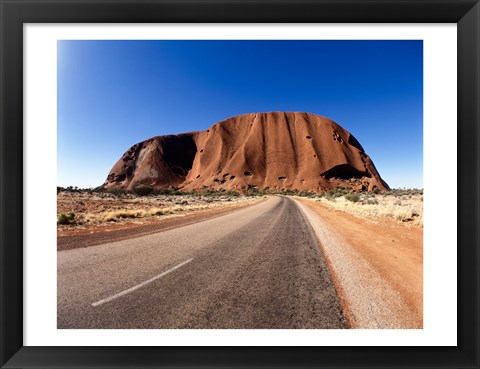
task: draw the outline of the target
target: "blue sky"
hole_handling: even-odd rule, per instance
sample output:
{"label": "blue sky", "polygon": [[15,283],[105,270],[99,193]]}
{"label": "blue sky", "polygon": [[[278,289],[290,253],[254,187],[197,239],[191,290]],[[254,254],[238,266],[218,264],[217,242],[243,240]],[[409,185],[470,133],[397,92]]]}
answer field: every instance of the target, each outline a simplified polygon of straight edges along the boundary
{"label": "blue sky", "polygon": [[354,135],[372,159],[382,177],[392,187],[423,188],[423,41],[90,41],[58,41],[58,181],[59,186],[95,187],[103,183],[112,166],[130,146],[153,136],[203,130],[223,119],[243,113],[274,111],[304,111],[325,116],[335,121]]}

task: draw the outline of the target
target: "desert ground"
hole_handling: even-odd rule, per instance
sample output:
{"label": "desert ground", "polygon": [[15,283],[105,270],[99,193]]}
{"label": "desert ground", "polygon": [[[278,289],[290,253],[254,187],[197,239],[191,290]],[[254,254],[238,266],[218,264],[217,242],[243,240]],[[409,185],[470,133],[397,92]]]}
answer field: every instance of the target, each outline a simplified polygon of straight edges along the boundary
{"label": "desert ground", "polygon": [[423,328],[423,219],[422,194],[409,195],[390,196],[378,195],[374,197],[378,203],[373,203],[373,196],[365,196],[365,203],[348,201],[344,197],[335,201],[324,200],[298,199],[317,235],[320,247],[326,256],[327,262],[334,277],[334,281],[341,300],[344,313],[351,328]]}
{"label": "desert ground", "polygon": [[229,192],[219,192],[134,195],[130,193],[118,193],[63,190],[57,192],[58,306],[58,328],[404,328],[423,328],[423,194],[422,190],[358,191],[338,189],[318,194],[288,191],[278,194],[263,192],[240,195]]}
{"label": "desert ground", "polygon": [[[194,212],[240,206],[258,200],[258,196],[245,196],[234,194],[209,193],[194,195],[159,195],[145,196],[126,193],[117,194],[105,192],[69,191],[60,191],[57,195],[57,210],[59,219],[62,213],[68,217],[66,222],[58,222],[58,229],[65,232],[84,229],[93,229],[98,226],[108,224],[108,226],[131,223],[139,225],[153,219],[164,219],[174,216],[183,216]],[[73,213],[73,219],[68,219],[69,213]]]}

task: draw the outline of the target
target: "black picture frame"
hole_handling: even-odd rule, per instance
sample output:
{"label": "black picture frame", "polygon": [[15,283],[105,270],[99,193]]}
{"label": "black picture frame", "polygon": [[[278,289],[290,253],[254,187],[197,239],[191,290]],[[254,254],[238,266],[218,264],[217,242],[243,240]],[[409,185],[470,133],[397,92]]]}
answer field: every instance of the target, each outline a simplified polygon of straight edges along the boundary
{"label": "black picture frame", "polygon": [[[340,0],[292,1],[178,0],[96,0],[0,0],[1,30],[0,143],[0,274],[0,366],[4,368],[250,368],[479,368],[479,171],[480,145],[479,134],[480,112],[479,108],[480,66],[480,0]],[[28,23],[145,23],[291,23],[457,23],[458,37],[458,242],[458,345],[454,347],[23,347],[23,340],[23,61],[23,24]]]}

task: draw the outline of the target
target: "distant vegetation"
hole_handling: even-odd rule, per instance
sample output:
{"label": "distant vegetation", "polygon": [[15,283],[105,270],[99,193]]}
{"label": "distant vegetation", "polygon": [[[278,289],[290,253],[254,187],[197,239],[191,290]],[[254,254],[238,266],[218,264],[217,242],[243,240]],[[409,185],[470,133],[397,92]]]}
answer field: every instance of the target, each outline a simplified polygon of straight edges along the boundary
{"label": "distant vegetation", "polygon": [[356,202],[360,201],[360,194],[367,196],[374,197],[374,195],[391,196],[404,196],[423,195],[423,189],[392,189],[388,191],[382,191],[376,188],[372,191],[358,190],[354,190],[350,188],[340,187],[326,191],[316,193],[303,190],[290,190],[284,189],[280,190],[264,189],[259,189],[254,186],[250,186],[246,191],[239,192],[206,188],[202,190],[188,191],[183,191],[177,188],[156,189],[148,185],[142,184],[134,187],[130,192],[123,189],[106,189],[101,186],[94,188],[80,188],[75,186],[63,187],[57,187],[57,193],[61,192],[107,194],[118,196],[123,196],[129,194],[140,196],[173,195],[190,195],[209,196],[213,197],[218,196],[230,196],[234,197],[242,195],[251,196],[279,195],[332,199],[343,197],[352,202]]}
{"label": "distant vegetation", "polygon": [[360,195],[357,193],[349,193],[345,195],[346,200],[353,202],[359,202],[360,200]]}
{"label": "distant vegetation", "polygon": [[151,194],[154,192],[154,188],[150,186],[146,185],[137,185],[139,186],[135,186],[132,190],[133,193],[140,196],[146,196]]}
{"label": "distant vegetation", "polygon": [[219,191],[208,188],[201,190],[189,192],[182,191],[178,188],[156,189],[147,185],[138,185],[131,192],[123,189],[106,189],[102,187],[84,189],[76,187],[57,187],[60,201],[57,216],[57,224],[62,226],[80,226],[90,223],[116,222],[126,218],[141,218],[155,216],[162,216],[187,211],[203,210],[228,204],[246,203],[268,195],[278,195],[297,196],[307,198],[317,202],[321,202],[327,206],[357,215],[371,217],[385,217],[418,225],[423,225],[423,189],[394,189],[387,191],[374,190],[370,192],[341,187],[318,193],[304,191],[259,189],[251,185],[247,190],[241,193],[229,191]]}

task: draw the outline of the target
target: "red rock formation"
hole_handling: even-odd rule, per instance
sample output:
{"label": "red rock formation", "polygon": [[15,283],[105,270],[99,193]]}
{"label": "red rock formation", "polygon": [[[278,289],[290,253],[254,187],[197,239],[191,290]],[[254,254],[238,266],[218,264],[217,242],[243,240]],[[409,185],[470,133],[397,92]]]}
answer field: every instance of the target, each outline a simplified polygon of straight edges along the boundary
{"label": "red rock formation", "polygon": [[104,184],[104,188],[124,188],[129,190],[140,184],[146,184],[156,188],[176,187],[187,191],[208,188],[219,190],[243,191],[249,188],[277,190],[287,189],[317,192],[338,187],[362,188],[387,190],[388,186],[381,178],[373,163],[360,144],[350,133],[331,120],[314,114],[291,112],[271,112],[240,115],[217,123],[205,131],[155,137],[132,146],[113,167]]}

